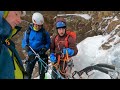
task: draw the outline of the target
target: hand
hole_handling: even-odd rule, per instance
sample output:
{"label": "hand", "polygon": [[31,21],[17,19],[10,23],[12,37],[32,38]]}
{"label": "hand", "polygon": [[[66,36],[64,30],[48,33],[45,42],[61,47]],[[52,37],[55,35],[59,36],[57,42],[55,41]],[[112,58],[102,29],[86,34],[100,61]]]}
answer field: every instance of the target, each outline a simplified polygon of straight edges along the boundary
{"label": "hand", "polygon": [[56,57],[54,53],[51,53],[50,56],[50,61],[54,63],[58,61],[57,60]]}
{"label": "hand", "polygon": [[27,53],[30,49],[28,45],[26,45],[25,48],[25,49]]}
{"label": "hand", "polygon": [[68,55],[71,56],[74,54],[74,50],[69,48],[65,48],[64,47],[63,52],[65,55],[67,51],[68,53]]}
{"label": "hand", "polygon": [[41,50],[44,54],[47,50],[46,48],[41,48]]}
{"label": "hand", "polygon": [[44,53],[48,50],[45,48],[41,48],[39,52],[40,55],[46,54]]}

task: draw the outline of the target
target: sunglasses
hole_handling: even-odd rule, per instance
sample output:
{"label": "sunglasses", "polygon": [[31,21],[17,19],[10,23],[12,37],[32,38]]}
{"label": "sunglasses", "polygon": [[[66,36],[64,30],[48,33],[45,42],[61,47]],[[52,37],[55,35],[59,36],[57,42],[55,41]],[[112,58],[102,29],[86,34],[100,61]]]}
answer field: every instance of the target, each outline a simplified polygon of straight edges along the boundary
{"label": "sunglasses", "polygon": [[36,26],[41,27],[43,25],[33,24]]}

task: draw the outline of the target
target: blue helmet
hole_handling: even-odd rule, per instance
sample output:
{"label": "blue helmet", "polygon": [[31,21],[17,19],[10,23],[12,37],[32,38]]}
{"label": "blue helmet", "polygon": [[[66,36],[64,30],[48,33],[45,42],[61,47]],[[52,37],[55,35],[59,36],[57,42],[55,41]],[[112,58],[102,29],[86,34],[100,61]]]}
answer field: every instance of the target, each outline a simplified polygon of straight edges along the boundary
{"label": "blue helmet", "polygon": [[56,24],[56,29],[61,28],[66,28],[66,24],[64,22],[60,21],[59,20]]}

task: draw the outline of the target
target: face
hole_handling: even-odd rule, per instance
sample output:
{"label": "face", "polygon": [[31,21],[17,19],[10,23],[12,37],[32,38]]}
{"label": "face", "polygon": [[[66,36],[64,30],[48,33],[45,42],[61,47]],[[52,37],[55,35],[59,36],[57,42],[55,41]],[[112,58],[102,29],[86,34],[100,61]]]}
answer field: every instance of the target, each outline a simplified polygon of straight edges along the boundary
{"label": "face", "polygon": [[15,26],[21,23],[21,11],[9,11],[8,16],[6,18],[7,22],[8,22],[14,30]]}
{"label": "face", "polygon": [[56,29],[58,30],[58,34],[61,36],[63,36],[65,33],[65,28],[58,28],[60,29]]}
{"label": "face", "polygon": [[40,25],[34,24],[34,27],[37,31],[41,29],[42,25]]}

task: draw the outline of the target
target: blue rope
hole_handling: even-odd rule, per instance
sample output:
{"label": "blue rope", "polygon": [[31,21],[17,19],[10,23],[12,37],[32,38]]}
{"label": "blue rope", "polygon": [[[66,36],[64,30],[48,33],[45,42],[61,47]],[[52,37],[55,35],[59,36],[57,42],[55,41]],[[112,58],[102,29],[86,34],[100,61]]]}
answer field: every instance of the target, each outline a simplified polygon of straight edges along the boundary
{"label": "blue rope", "polygon": [[[41,62],[41,68],[43,64],[43,66],[46,69],[46,67],[44,66],[44,64],[47,66],[47,68],[49,68],[49,66],[40,57],[39,54],[36,53],[29,45],[30,48],[39,60],[38,61]],[[58,76],[61,77],[61,79],[65,79],[61,76],[61,74],[59,73],[58,69],[56,73],[53,69],[51,69],[52,71],[55,72]],[[53,77],[52,75],[50,74]],[[44,64],[43,63],[44,63]]]}
{"label": "blue rope", "polygon": [[[46,69],[46,66],[47,66],[47,68],[49,68],[49,65],[47,65],[40,57],[37,57],[39,60],[38,60],[41,63],[41,67],[42,67],[42,64],[45,69],[48,70]],[[52,69],[51,69],[56,75],[58,75],[59,78],[61,78],[61,79],[65,79],[63,76],[61,76],[61,74],[59,73],[58,69],[57,72]],[[52,77],[55,78],[49,73]],[[44,65],[44,64],[46,64]],[[44,64],[43,63],[44,63]],[[46,65],[46,66],[45,65]],[[41,69],[42,70],[42,69]]]}

